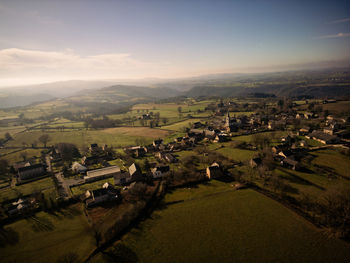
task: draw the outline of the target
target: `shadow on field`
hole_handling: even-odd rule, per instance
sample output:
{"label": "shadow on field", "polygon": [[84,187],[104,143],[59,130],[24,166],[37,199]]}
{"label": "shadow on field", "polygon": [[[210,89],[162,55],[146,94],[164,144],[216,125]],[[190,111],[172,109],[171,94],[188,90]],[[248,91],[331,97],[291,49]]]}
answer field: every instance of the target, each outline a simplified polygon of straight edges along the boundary
{"label": "shadow on field", "polygon": [[219,178],[216,178],[215,180],[226,183],[230,183],[235,181],[235,180],[232,176],[226,175]]}
{"label": "shadow on field", "polygon": [[136,254],[133,250],[126,246],[122,244],[117,244],[112,250],[108,251],[104,251],[102,252],[103,258],[105,262],[109,262],[128,263],[132,263],[139,262],[139,260]]}
{"label": "shadow on field", "polygon": [[295,183],[300,184],[313,186],[321,190],[325,190],[326,189],[322,187],[307,180],[297,175],[292,173],[287,170],[283,170],[283,172],[289,175],[291,177],[287,177],[281,176],[285,179],[292,183]]}
{"label": "shadow on field", "polygon": [[15,245],[19,240],[19,236],[18,232],[17,232],[10,227],[6,227],[6,228],[1,227],[0,230],[0,247],[4,247],[8,245]]}
{"label": "shadow on field", "polygon": [[54,230],[55,229],[54,225],[49,219],[45,218],[41,218],[34,216],[31,217],[27,219],[26,219],[31,225],[32,228],[34,232],[49,232]]}

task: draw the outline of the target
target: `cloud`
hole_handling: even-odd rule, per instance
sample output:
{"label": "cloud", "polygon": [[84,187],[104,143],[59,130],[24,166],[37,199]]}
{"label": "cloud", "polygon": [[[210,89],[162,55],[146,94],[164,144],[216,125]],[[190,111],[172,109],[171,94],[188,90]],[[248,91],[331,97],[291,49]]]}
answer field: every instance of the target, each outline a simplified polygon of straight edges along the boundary
{"label": "cloud", "polygon": [[325,35],[317,37],[319,39],[324,39],[335,38],[339,38],[350,37],[350,33],[339,33],[337,34]]}
{"label": "cloud", "polygon": [[45,81],[75,79],[95,79],[118,78],[140,78],[169,73],[171,65],[159,64],[143,61],[133,58],[131,54],[125,53],[115,53],[81,56],[74,51],[69,49],[62,51],[50,51],[30,50],[14,48],[0,50],[0,84],[6,79],[14,79],[14,78],[31,80],[35,79]]}
{"label": "cloud", "polygon": [[335,20],[328,23],[330,24],[336,24],[350,22],[350,18],[343,18],[345,19]]}

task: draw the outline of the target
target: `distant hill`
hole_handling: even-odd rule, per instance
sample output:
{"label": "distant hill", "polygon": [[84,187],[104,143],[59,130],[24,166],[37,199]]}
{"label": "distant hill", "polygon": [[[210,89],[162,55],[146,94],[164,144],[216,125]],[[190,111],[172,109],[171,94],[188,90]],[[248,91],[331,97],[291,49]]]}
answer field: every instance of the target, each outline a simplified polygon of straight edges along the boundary
{"label": "distant hill", "polygon": [[2,94],[2,96],[0,96],[0,108],[9,108],[14,107],[25,106],[33,103],[47,101],[56,98],[52,96],[47,94],[27,94],[22,95],[18,94]]}
{"label": "distant hill", "polygon": [[350,96],[350,70],[346,69],[338,70],[306,71],[287,72],[256,74],[249,74],[238,76],[226,77],[225,79],[209,80],[203,81],[201,85],[197,85],[185,92],[186,96],[194,97],[203,96],[246,96],[252,94],[269,94],[281,97],[283,96],[290,97],[333,97]]}
{"label": "distant hill", "polygon": [[99,102],[118,103],[128,101],[135,101],[167,98],[177,96],[181,94],[181,92],[172,89],[166,88],[153,88],[137,86],[125,85],[113,85],[115,86],[106,87],[101,89],[95,90],[86,90],[78,92],[75,96],[70,97],[66,100],[75,101],[95,102]]}

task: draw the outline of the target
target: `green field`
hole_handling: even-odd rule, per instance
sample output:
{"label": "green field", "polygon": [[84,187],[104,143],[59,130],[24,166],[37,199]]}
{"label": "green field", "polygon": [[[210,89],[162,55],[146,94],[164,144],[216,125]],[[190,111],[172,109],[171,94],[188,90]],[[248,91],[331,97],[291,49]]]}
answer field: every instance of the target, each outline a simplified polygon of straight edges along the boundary
{"label": "green field", "polygon": [[[271,262],[346,262],[350,256],[349,246],[344,242],[334,239],[329,239],[319,230],[297,215],[280,204],[252,190],[246,190],[236,191],[228,184],[213,181],[205,185],[201,185],[197,188],[179,189],[166,196],[165,201],[167,205],[163,208],[154,212],[151,217],[134,229],[108,250],[121,258],[125,257],[131,262]],[[90,262],[103,262],[103,257],[100,253]]]}
{"label": "green field", "polygon": [[48,177],[47,177],[45,178],[28,183],[16,186],[0,189],[0,202],[2,202],[6,200],[10,200],[18,197],[22,195],[29,195],[35,192],[45,191],[43,192],[48,195],[56,192],[55,187],[52,178]]}
{"label": "green field", "polygon": [[101,188],[107,182],[112,185],[114,185],[114,179],[113,177],[111,178],[104,179],[91,183],[84,184],[79,186],[71,187],[72,194],[75,195],[80,195],[86,193],[87,190],[95,190]]}
{"label": "green field", "polygon": [[170,125],[162,126],[162,129],[177,131],[182,131],[186,128],[191,128],[191,124],[202,121],[202,123],[204,123],[203,120],[194,118],[196,119],[190,119],[178,122]]}
{"label": "green field", "polygon": [[[6,246],[0,245],[1,262],[56,262],[57,259],[68,253],[75,253],[80,261],[86,257],[95,247],[95,243],[92,231],[89,227],[86,217],[81,211],[80,204],[60,211],[54,214],[50,214],[41,212],[27,219],[23,219],[11,224],[0,230],[2,235],[0,235],[2,245],[6,237]],[[4,235],[5,231],[9,234]]]}
{"label": "green field", "polygon": [[[144,138],[147,143],[151,143],[153,139],[167,136],[169,132],[158,129],[152,129],[145,127],[127,127],[123,128],[113,128],[101,130],[62,131],[50,131],[46,132],[51,138],[47,145],[54,145],[61,142],[71,143],[75,144],[80,148],[85,147],[92,143],[105,144],[116,147],[117,146],[121,146],[136,145],[136,139]],[[29,131],[31,132],[21,133],[14,136],[14,140],[10,141],[7,146],[12,146],[21,147],[25,143],[30,146],[34,141],[38,142],[38,146],[44,146],[39,141],[39,137],[44,133],[41,131]]]}

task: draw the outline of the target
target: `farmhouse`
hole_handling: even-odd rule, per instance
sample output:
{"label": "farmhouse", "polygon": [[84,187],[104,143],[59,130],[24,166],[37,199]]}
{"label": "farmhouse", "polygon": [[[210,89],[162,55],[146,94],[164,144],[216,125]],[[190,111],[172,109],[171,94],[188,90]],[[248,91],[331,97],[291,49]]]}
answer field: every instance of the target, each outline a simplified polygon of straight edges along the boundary
{"label": "farmhouse", "polygon": [[109,166],[111,167],[107,167],[99,169],[88,171],[86,176],[84,176],[85,183],[86,182],[90,182],[103,179],[112,177],[117,174],[120,173],[120,169],[119,166]]}
{"label": "farmhouse", "polygon": [[17,200],[19,201],[14,202],[7,208],[7,212],[10,217],[16,216],[21,214],[27,211],[32,208],[35,203],[35,198],[29,198],[23,199],[25,198],[21,198]]}
{"label": "farmhouse", "polygon": [[299,164],[300,163],[296,161],[291,158],[288,157],[284,159],[281,162],[281,164],[285,167],[295,170],[298,170],[300,168]]}
{"label": "farmhouse", "polygon": [[18,169],[18,177],[19,181],[28,180],[38,178],[44,175],[46,171],[46,170],[45,166],[42,164],[34,164],[36,165],[27,166],[19,168]]}
{"label": "farmhouse", "polygon": [[147,148],[142,146],[135,146],[133,147],[127,148],[126,151],[128,151],[132,153],[135,157],[140,157],[144,156],[147,152]]}
{"label": "farmhouse", "polygon": [[86,191],[85,196],[87,198],[85,202],[87,207],[89,208],[108,201],[116,200],[118,197],[118,191],[111,186],[110,184],[106,183],[105,183],[102,188],[90,191],[91,190]]}
{"label": "farmhouse", "polygon": [[133,163],[129,168],[129,173],[131,177],[131,180],[134,181],[142,181],[144,179],[140,168],[137,164]]}
{"label": "farmhouse", "polygon": [[124,185],[129,183],[132,182],[132,178],[129,172],[122,171],[119,173],[114,175],[114,184],[117,185]]}
{"label": "farmhouse", "polygon": [[311,138],[320,142],[324,144],[328,144],[339,143],[340,139],[337,136],[328,134],[321,131],[313,131],[312,133],[307,136],[307,138]]}
{"label": "farmhouse", "polygon": [[94,143],[95,144],[90,144],[89,150],[91,153],[100,151],[100,146],[99,148],[98,144]]}
{"label": "farmhouse", "polygon": [[163,143],[163,140],[161,139],[157,139],[159,140],[154,140],[153,142],[153,146],[157,148],[158,147]]}
{"label": "farmhouse", "polygon": [[72,166],[72,171],[75,173],[85,173],[87,170],[87,168],[79,163],[78,162],[74,162]]}
{"label": "farmhouse", "polygon": [[262,164],[262,159],[259,157],[255,158],[250,159],[249,163],[252,168],[258,167],[258,166]]}
{"label": "farmhouse", "polygon": [[159,178],[161,178],[169,174],[170,169],[169,166],[158,166],[156,167],[151,169],[152,175],[154,179]]}
{"label": "farmhouse", "polygon": [[214,179],[222,176],[223,174],[219,165],[220,164],[214,163],[212,165],[207,167],[206,170],[206,177],[209,179]]}
{"label": "farmhouse", "polygon": [[105,159],[105,156],[102,156],[95,155],[91,156],[86,156],[82,157],[81,161],[82,163],[82,165],[91,165],[96,164],[100,162]]}
{"label": "farmhouse", "polygon": [[21,168],[31,166],[31,163],[28,161],[24,161],[26,162],[20,162],[13,164],[12,169],[13,167],[13,170],[17,173],[19,168]]}

